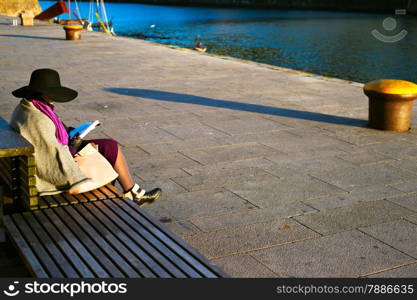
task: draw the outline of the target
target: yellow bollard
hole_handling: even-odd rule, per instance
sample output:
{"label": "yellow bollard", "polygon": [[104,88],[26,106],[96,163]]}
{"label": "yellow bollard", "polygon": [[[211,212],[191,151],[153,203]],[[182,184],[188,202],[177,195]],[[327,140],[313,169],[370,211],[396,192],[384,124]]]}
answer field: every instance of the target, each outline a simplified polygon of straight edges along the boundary
{"label": "yellow bollard", "polygon": [[83,28],[83,26],[81,25],[66,25],[62,27],[64,28],[66,35],[66,40],[80,40],[81,38],[81,32]]}
{"label": "yellow bollard", "polygon": [[369,126],[373,128],[388,131],[406,131],[410,129],[410,124],[412,116],[413,101],[417,98],[417,84],[403,80],[385,79],[368,82],[364,87],[364,93],[369,97]]}

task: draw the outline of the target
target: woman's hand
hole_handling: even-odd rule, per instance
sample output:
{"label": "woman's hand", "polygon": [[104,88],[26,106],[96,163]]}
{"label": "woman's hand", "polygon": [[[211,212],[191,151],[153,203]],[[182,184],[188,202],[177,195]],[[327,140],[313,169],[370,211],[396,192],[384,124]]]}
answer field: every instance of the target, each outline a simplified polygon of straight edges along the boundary
{"label": "woman's hand", "polygon": [[77,134],[69,140],[69,146],[72,147],[76,148],[78,149],[81,145],[83,141],[79,136],[79,134]]}

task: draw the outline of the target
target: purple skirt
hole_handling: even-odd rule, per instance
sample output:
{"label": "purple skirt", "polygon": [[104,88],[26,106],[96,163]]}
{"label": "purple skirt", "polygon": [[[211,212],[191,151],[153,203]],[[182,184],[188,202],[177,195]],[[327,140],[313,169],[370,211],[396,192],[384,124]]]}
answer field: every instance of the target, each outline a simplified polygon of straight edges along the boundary
{"label": "purple skirt", "polygon": [[[98,145],[98,149],[101,154],[108,160],[113,167],[114,167],[117,159],[118,153],[118,142],[112,139],[93,139],[91,140],[86,140],[87,142],[91,142]],[[76,153],[76,148],[72,147],[69,147],[70,151],[73,157]]]}

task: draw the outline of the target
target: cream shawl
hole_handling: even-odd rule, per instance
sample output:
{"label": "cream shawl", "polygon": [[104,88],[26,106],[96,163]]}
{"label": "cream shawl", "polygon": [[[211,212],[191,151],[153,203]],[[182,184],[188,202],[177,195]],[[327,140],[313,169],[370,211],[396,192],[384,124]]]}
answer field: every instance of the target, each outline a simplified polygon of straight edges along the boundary
{"label": "cream shawl", "polygon": [[56,129],[54,124],[51,119],[34,107],[32,103],[26,99],[22,99],[18,106],[14,110],[10,124],[13,129],[18,132],[32,144],[35,150],[36,172],[36,186],[39,192],[40,196],[60,193],[85,182],[90,180],[83,174],[74,160],[69,150],[68,146],[58,143],[55,133]]}

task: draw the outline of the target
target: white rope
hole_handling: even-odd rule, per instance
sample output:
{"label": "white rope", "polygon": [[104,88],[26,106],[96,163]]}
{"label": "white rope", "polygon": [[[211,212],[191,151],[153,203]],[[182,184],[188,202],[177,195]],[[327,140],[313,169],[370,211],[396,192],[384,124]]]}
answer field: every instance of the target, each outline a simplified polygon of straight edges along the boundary
{"label": "white rope", "polygon": [[78,16],[77,16],[81,21],[81,11],[79,9],[77,1],[78,0],[74,0],[75,5],[76,9],[76,13],[78,13]]}
{"label": "white rope", "polygon": [[71,9],[70,0],[68,0],[68,10],[69,20],[71,20]]}
{"label": "white rope", "polygon": [[94,1],[92,0],[90,0],[88,16],[88,23],[86,29],[89,31],[93,31],[92,25],[94,21]]}
{"label": "white rope", "polygon": [[106,9],[104,4],[104,0],[101,0],[101,5],[102,5],[101,7],[105,23],[108,28],[109,26],[109,24],[107,16]]}
{"label": "white rope", "polygon": [[96,13],[99,12],[100,8],[99,0],[96,0],[96,12],[95,10]]}
{"label": "white rope", "polygon": [[94,15],[94,4],[93,0],[90,0],[89,10],[88,19],[89,23],[93,23],[94,19],[93,21]]}

